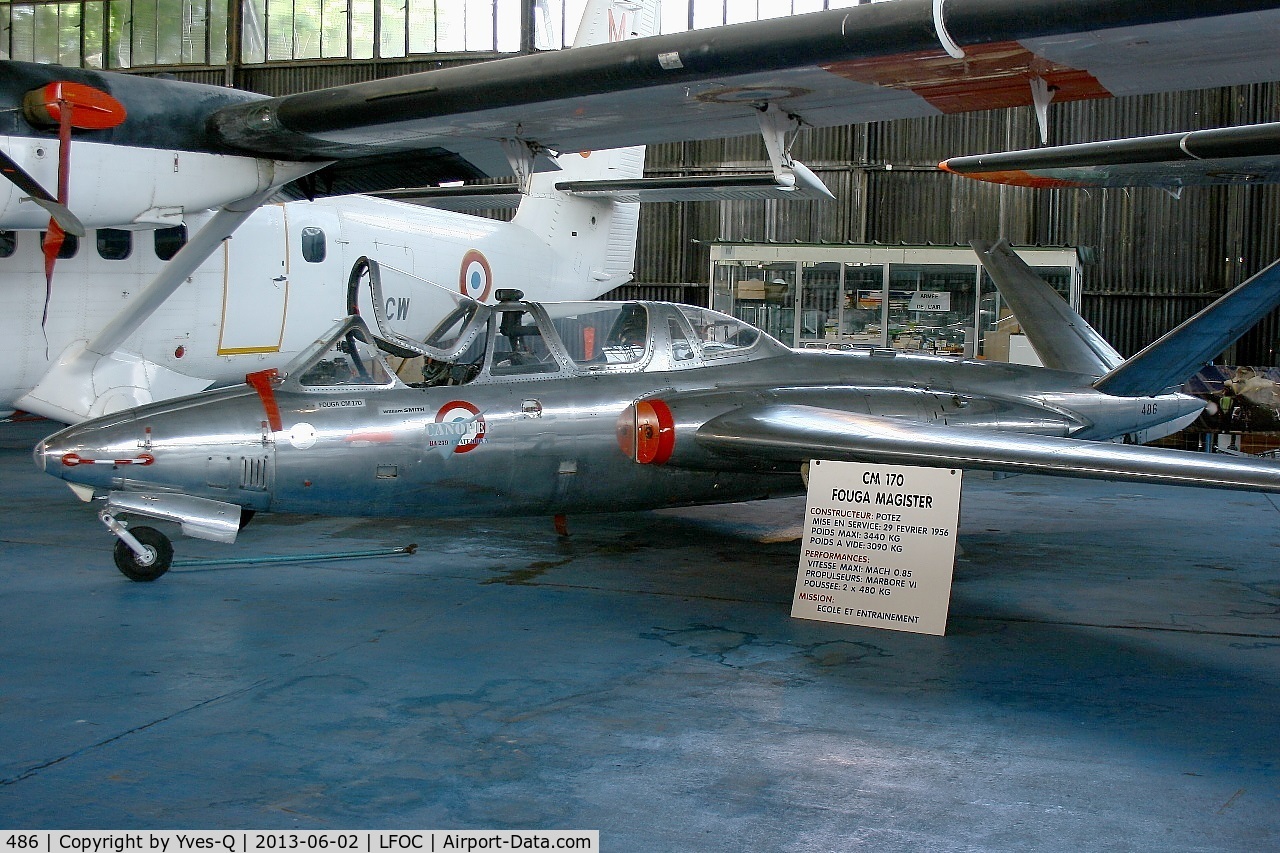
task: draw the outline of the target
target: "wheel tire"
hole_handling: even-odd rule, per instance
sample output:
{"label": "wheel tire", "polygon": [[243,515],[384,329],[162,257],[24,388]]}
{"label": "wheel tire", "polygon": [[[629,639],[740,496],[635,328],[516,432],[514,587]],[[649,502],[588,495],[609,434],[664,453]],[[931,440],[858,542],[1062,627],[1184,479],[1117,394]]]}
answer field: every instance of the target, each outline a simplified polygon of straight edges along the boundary
{"label": "wheel tire", "polygon": [[256,510],[247,508],[242,509],[239,524],[239,529],[242,530],[246,528],[256,515]]}
{"label": "wheel tire", "polygon": [[128,531],[145,547],[154,552],[155,558],[148,566],[140,563],[137,556],[123,541],[117,540],[114,552],[114,560],[117,567],[126,577],[133,581],[142,582],[154,581],[167,572],[171,565],[173,554],[173,546],[167,536],[152,527],[142,526],[133,528]]}

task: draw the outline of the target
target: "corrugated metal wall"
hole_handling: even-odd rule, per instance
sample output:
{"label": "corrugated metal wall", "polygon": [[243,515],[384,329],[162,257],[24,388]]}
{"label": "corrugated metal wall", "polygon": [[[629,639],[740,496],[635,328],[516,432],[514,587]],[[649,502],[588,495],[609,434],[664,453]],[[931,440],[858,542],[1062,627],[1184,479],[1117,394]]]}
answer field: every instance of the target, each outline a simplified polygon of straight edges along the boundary
{"label": "corrugated metal wall", "polygon": [[[1084,315],[1123,352],[1130,355],[1280,255],[1280,187],[1187,189],[1180,200],[1160,190],[1034,191],[962,180],[935,170],[936,163],[947,156],[1038,146],[1038,130],[1030,108],[807,131],[796,145],[795,154],[819,174],[839,199],[828,203],[729,203],[718,205],[681,205],[647,216],[637,272],[639,281],[670,281],[675,267],[671,254],[692,241],[864,242],[963,245],[973,238],[1003,236],[1016,244],[1091,247],[1095,261],[1084,268]],[[1280,120],[1279,84],[1260,85],[1056,105],[1051,110],[1051,144]],[[707,144],[658,146],[649,159],[665,173],[714,169],[718,149],[729,167],[760,166],[765,156],[757,139],[727,140],[708,150]],[[1276,364],[1280,317],[1276,314],[1248,333],[1226,358],[1243,363]],[[689,220],[678,211],[694,207],[712,208],[719,216]],[[678,236],[663,229],[673,222],[684,226]],[[704,263],[698,282],[709,273]]]}
{"label": "corrugated metal wall", "polygon": [[[647,205],[642,209],[636,273],[638,285],[705,284],[709,275],[708,244],[715,241],[858,242],[963,245],[973,238],[1003,236],[1016,244],[1091,247],[1097,262],[1084,267],[1084,314],[1122,353],[1130,354],[1280,255],[1280,187],[1239,187],[1187,190],[1179,200],[1159,190],[1032,191],[967,181],[936,171],[936,163],[948,156],[1037,146],[1039,134],[1030,108],[805,131],[796,143],[794,155],[814,169],[838,198],[835,202],[738,202]],[[1260,85],[1054,105],[1051,109],[1051,144],[1280,120],[1279,84]],[[450,58],[444,60],[297,64],[242,68],[237,73],[241,87],[269,94],[281,94],[474,61]],[[660,145],[650,149],[645,171],[655,176],[764,168],[764,145],[755,137]],[[1240,363],[1276,364],[1280,316],[1272,316],[1250,332],[1227,358]],[[185,78],[220,84],[222,71],[179,72]]]}

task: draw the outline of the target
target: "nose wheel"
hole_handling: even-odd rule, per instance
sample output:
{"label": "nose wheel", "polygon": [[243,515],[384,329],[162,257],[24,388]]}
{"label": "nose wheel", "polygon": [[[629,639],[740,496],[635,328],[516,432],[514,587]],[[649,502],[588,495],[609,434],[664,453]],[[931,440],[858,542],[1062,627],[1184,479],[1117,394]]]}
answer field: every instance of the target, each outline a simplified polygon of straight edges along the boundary
{"label": "nose wheel", "polygon": [[138,555],[124,540],[118,540],[114,550],[114,561],[119,570],[131,580],[142,582],[152,581],[163,575],[170,567],[173,555],[173,547],[171,541],[162,532],[150,527],[143,526],[132,528],[129,532],[142,547],[143,553]]}
{"label": "nose wheel", "polygon": [[105,511],[99,514],[101,519],[118,538],[113,554],[116,567],[130,580],[141,582],[153,581],[165,574],[171,566],[173,555],[173,546],[168,537],[154,528],[147,526],[128,528]]}

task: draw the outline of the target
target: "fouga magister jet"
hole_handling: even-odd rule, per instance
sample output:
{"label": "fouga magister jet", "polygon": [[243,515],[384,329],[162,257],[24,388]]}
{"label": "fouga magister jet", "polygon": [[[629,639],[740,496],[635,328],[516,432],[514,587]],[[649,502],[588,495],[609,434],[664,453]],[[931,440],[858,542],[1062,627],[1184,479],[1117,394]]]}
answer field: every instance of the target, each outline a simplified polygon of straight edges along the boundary
{"label": "fouga magister jet", "polygon": [[[186,535],[230,543],[252,512],[437,517],[634,510],[762,498],[801,492],[807,463],[815,459],[853,460],[1280,492],[1280,464],[1108,442],[1161,424],[1185,425],[1201,411],[1204,402],[1175,390],[1189,374],[1280,301],[1280,266],[1272,266],[1127,362],[1004,245],[976,247],[1048,368],[900,353],[891,349],[839,352],[792,350],[738,319],[694,306],[647,302],[530,303],[508,290],[493,307],[441,290],[442,324],[420,343],[350,317],[318,340],[283,372],[250,375],[246,385],[145,406],[70,427],[38,443],[35,463],[99,507],[99,517],[118,538],[114,562],[132,580],[152,580],[167,571],[174,553],[170,538],[152,526],[127,526],[123,515],[177,522]],[[423,358],[422,381],[407,385],[390,370],[378,350]],[[375,304],[382,279],[403,274],[366,263]]]}

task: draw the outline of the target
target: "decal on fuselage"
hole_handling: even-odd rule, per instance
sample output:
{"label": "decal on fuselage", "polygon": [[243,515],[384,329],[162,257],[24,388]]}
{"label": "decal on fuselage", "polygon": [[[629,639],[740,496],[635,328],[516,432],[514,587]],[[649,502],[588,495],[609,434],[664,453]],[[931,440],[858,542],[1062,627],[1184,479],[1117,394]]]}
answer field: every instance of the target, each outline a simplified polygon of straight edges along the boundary
{"label": "decal on fuselage", "polygon": [[308,449],[315,445],[317,440],[317,432],[315,428],[311,423],[301,422],[292,427],[288,436],[288,440],[293,447],[300,450]]}
{"label": "decal on fuselage", "polygon": [[408,320],[410,311],[411,297],[387,297],[384,312],[388,320],[400,321],[404,321]]}
{"label": "decal on fuselage", "polygon": [[459,281],[460,292],[464,295],[481,302],[485,301],[492,293],[493,285],[491,268],[487,259],[479,250],[471,249],[464,255],[461,265]]}
{"label": "decal on fuselage", "polygon": [[435,416],[436,421],[426,424],[428,447],[446,453],[465,453],[473,450],[485,440],[487,425],[479,409],[466,401],[452,401],[442,406]]}

